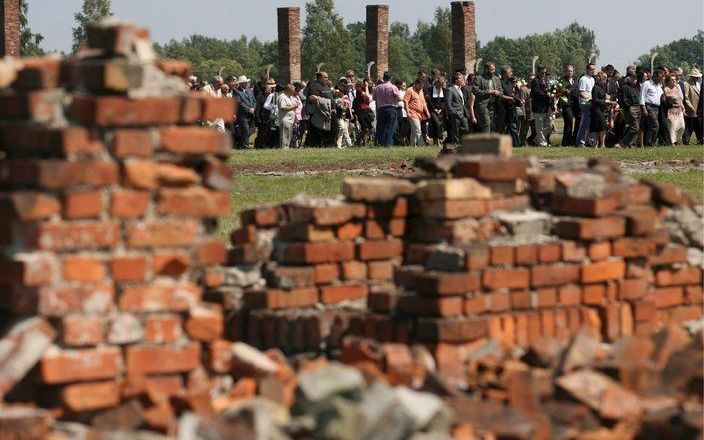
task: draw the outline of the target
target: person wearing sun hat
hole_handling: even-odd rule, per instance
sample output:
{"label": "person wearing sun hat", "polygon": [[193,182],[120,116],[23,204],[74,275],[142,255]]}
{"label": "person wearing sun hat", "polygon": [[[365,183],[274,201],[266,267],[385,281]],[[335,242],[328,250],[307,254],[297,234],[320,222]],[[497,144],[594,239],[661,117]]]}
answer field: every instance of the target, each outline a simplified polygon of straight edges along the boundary
{"label": "person wearing sun hat", "polygon": [[690,71],[688,79],[684,84],[684,92],[686,100],[685,105],[685,130],[683,136],[683,143],[686,145],[690,143],[692,133],[695,134],[698,144],[702,144],[704,140],[704,123],[701,110],[697,111],[702,105],[701,93],[702,87],[702,74],[696,67]]}
{"label": "person wearing sun hat", "polygon": [[235,96],[238,102],[238,114],[237,123],[239,134],[238,138],[240,143],[237,147],[242,148],[250,148],[249,142],[256,104],[252,90],[249,86],[250,80],[246,75],[242,75],[237,79],[238,86],[235,92]]}

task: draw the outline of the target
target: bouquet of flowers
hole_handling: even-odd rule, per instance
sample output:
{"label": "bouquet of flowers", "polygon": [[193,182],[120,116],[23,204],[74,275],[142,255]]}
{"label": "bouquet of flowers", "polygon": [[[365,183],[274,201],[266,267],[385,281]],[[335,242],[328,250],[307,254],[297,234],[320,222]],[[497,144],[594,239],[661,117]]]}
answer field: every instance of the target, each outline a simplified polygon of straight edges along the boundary
{"label": "bouquet of flowers", "polygon": [[569,98],[571,85],[565,79],[559,78],[561,79],[554,79],[549,81],[549,89],[548,94],[552,101],[554,105],[564,105],[569,104]]}
{"label": "bouquet of flowers", "polygon": [[522,78],[516,78],[516,87],[519,89],[529,86],[526,80]]}

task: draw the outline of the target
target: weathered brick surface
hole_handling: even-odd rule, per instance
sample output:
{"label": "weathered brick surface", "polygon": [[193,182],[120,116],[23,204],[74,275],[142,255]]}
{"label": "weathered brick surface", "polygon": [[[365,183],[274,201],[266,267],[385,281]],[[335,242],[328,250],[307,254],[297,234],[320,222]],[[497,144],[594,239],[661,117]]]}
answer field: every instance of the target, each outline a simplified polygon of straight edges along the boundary
{"label": "weathered brick surface", "polygon": [[277,9],[278,35],[278,68],[279,78],[285,83],[290,83],[301,80],[301,42],[300,11],[300,7],[282,7]]}
{"label": "weathered brick surface", "polygon": [[451,3],[452,48],[452,67],[455,69],[467,69],[467,73],[473,73],[476,60],[476,36],[475,25],[476,21],[475,12],[475,5],[473,1],[455,1]]}
{"label": "weathered brick surface", "polygon": [[366,62],[374,61],[375,63],[371,70],[371,78],[374,80],[381,79],[384,72],[388,70],[389,66],[388,56],[389,36],[389,7],[386,5],[366,5]]}

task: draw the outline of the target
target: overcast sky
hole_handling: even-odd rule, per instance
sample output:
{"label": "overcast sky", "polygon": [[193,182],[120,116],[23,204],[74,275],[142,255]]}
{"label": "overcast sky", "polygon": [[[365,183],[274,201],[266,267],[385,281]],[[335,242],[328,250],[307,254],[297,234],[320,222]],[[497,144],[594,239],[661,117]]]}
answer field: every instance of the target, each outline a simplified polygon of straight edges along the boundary
{"label": "overcast sky", "polygon": [[[487,42],[496,36],[517,37],[554,30],[575,21],[595,31],[601,55],[597,61],[601,64],[611,63],[620,69],[654,46],[684,37],[691,37],[704,25],[704,3],[700,0],[588,0],[476,0],[477,20],[477,33],[480,41]],[[276,39],[276,6],[301,6],[305,21],[304,0],[151,0],[112,0],[112,8],[116,16],[130,19],[151,29],[153,39],[158,42],[167,42],[172,38],[180,39],[195,33],[222,38],[232,38],[244,35],[266,41]],[[42,47],[51,50],[68,51],[71,45],[71,29],[74,24],[73,14],[81,8],[82,0],[30,0],[29,20],[31,29],[46,36]],[[450,6],[450,0],[385,0],[390,7],[390,20],[408,23],[413,31],[418,20],[431,22],[436,6]],[[337,0],[336,5],[345,22],[363,21],[365,17],[365,5],[374,1]],[[530,54],[526,54],[526,64],[530,64]]]}

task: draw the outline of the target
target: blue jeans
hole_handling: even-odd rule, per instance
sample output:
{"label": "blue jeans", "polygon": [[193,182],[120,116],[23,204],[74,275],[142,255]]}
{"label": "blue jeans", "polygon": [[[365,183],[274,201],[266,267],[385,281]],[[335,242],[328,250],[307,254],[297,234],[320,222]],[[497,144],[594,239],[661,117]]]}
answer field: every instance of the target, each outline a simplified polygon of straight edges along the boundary
{"label": "blue jeans", "polygon": [[377,110],[377,124],[375,138],[378,145],[383,145],[387,147],[392,147],[394,140],[394,135],[396,131],[398,123],[396,107],[392,106],[386,106]]}
{"label": "blue jeans", "polygon": [[590,129],[591,121],[591,104],[580,104],[581,116],[581,121],[577,135],[576,142],[576,146],[581,146],[585,145],[587,135]]}

